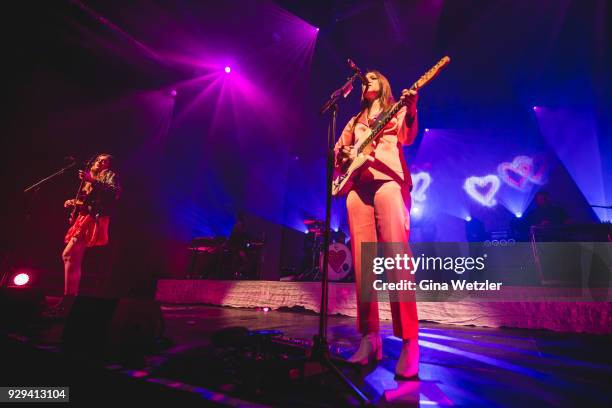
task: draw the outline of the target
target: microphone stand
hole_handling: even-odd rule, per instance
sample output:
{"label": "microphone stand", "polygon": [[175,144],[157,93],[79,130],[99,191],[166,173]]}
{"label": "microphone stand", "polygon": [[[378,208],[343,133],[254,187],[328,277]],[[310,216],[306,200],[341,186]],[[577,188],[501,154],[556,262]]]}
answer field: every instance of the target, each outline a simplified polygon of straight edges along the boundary
{"label": "microphone stand", "polygon": [[334,149],[338,108],[338,102],[342,97],[346,98],[353,89],[353,82],[359,78],[359,73],[354,73],[343,86],[332,93],[329,100],[324,103],[320,110],[320,114],[331,113],[328,131],[326,189],[326,212],[323,237],[324,255],[323,259],[321,293],[321,301],[318,334],[314,336],[310,357],[310,363],[319,364],[322,368],[326,368],[335,374],[342,382],[360,401],[363,405],[371,403],[367,397],[330,359],[327,332],[329,283],[328,272],[330,236],[330,223],[332,200],[332,188],[334,164]]}
{"label": "microphone stand", "polygon": [[32,185],[23,190],[24,193],[28,193],[33,190],[37,191],[40,186],[55,177],[62,174],[67,170],[75,166],[76,165],[76,161],[72,161],[72,163],[66,166],[52,174],[44,178]]}
{"label": "microphone stand", "polygon": [[[40,180],[23,190],[24,195],[32,192],[36,193],[43,184],[56,177],[62,174],[73,167],[77,164],[76,160],[72,160],[71,163],[50,175]],[[32,232],[30,231],[31,225],[31,210],[29,201],[27,199],[24,203],[24,207],[25,225],[24,232],[19,235],[19,240],[25,240],[27,236]],[[1,277],[0,275],[0,287],[4,284],[7,278],[8,268]],[[30,264],[31,258],[30,260],[31,255],[24,256],[26,262]],[[22,256],[24,254],[19,254],[18,256]]]}

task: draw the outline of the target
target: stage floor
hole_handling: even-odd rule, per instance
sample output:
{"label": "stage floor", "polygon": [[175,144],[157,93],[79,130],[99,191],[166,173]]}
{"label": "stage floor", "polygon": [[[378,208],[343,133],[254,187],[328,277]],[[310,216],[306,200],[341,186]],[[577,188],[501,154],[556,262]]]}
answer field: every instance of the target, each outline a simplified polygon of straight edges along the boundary
{"label": "stage floor", "polygon": [[[601,334],[612,334],[612,303],[608,301],[577,301],[574,293],[565,289],[529,287],[506,287],[502,298],[517,300],[501,301],[494,297],[487,301],[450,300],[440,301],[418,301],[418,319],[445,324],[485,327],[506,327],[530,329],[545,329],[562,332]],[[209,305],[254,308],[268,307],[272,309],[298,307],[318,313],[321,302],[321,282],[243,281],[238,280],[162,279],[157,282],[156,299],[163,303],[174,304],[205,304]],[[356,304],[355,283],[330,282],[329,289],[328,314],[333,315],[338,314],[351,317],[356,317]],[[388,321],[391,317],[389,302],[380,301],[379,306],[381,319]],[[606,288],[604,300],[609,298]]]}
{"label": "stage floor", "polygon": [[[357,368],[342,366],[342,371],[356,382],[376,406],[612,406],[612,394],[609,389],[609,380],[612,376],[611,337],[607,335],[565,334],[539,330],[461,327],[429,323],[421,324],[419,339],[421,350],[420,381],[395,381],[393,372],[400,350],[401,341],[392,336],[391,322],[383,320],[381,328],[383,338],[384,359],[377,367]],[[215,379],[221,377],[223,373],[210,364],[210,345],[213,334],[221,329],[240,326],[252,330],[281,330],[286,337],[308,342],[318,330],[318,317],[315,313],[284,310],[239,309],[226,307],[166,305],[162,307],[165,323],[165,336],[171,340],[170,346],[148,357],[141,367],[129,367],[119,364],[105,364],[105,370],[136,381],[164,385],[176,392],[190,394],[196,399],[240,407],[247,400],[256,399],[259,404],[278,406],[339,406],[323,390],[310,384],[292,384],[293,402],[287,402],[287,391],[280,400],[263,392],[245,392],[245,388],[231,384],[220,385]],[[333,352],[346,357],[359,342],[353,317],[331,316],[328,323],[328,334]],[[58,346],[61,337],[62,321],[32,328],[20,337],[7,337],[48,353]],[[41,359],[30,357],[16,361],[23,373],[41,373]],[[327,384],[339,394],[341,390],[337,384]],[[272,377],[273,373],[262,370],[259,375]],[[57,367],[47,371],[57,376]],[[71,384],[76,393],[80,384]],[[3,361],[10,357],[14,360],[16,356],[4,356]],[[128,386],[121,393],[130,393]],[[4,378],[3,385],[10,384]],[[277,392],[282,395],[283,386]]]}

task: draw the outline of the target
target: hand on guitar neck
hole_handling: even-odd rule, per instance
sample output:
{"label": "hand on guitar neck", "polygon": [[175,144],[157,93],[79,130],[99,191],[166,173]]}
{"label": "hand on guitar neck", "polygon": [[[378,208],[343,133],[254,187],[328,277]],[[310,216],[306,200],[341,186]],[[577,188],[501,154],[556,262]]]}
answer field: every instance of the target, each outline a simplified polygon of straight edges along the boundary
{"label": "hand on guitar neck", "polygon": [[418,94],[416,90],[410,89],[403,89],[401,95],[400,100],[405,107],[406,105],[407,111],[406,118],[413,118],[416,116],[417,110],[416,108],[418,99]]}

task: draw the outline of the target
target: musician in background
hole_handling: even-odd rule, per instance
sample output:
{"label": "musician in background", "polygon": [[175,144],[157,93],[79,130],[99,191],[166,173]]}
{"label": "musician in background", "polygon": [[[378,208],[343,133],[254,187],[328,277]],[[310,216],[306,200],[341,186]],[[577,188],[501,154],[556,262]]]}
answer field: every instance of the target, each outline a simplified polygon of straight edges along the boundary
{"label": "musician in background", "polygon": [[237,279],[243,278],[245,274],[247,265],[247,256],[246,251],[249,240],[249,237],[246,232],[245,225],[244,215],[240,213],[236,216],[236,220],[229,237],[226,245],[230,253],[232,273],[234,278]]}
{"label": "musician in background", "polygon": [[542,190],[536,194],[534,199],[535,205],[532,209],[525,214],[524,219],[528,227],[533,226],[557,226],[565,224],[570,224],[571,222],[565,210],[561,207],[552,204],[548,191]]}
{"label": "musician in background", "polygon": [[[358,316],[358,329],[363,336],[358,350],[348,361],[364,365],[373,359],[382,359],[382,342],[379,332],[379,315],[377,302],[365,300],[362,291],[362,277],[361,256],[361,243],[366,242],[393,242],[408,243],[410,228],[409,208],[410,204],[411,177],[403,155],[402,145],[412,145],[417,133],[417,112],[416,105],[418,97],[415,91],[404,89],[400,99],[405,105],[387,125],[373,143],[374,159],[360,174],[347,198],[347,205],[353,260],[355,267]],[[362,86],[361,111],[348,122],[335,146],[336,156],[336,166],[345,166],[354,156],[353,146],[363,142],[379,117],[395,103],[389,81],[379,71],[370,71],[366,74],[367,84]],[[402,351],[395,370],[398,376],[408,378],[417,375],[419,358],[417,309],[414,301],[391,302],[394,335],[403,339]]]}
{"label": "musician in background", "polygon": [[82,181],[82,187],[75,199],[65,200],[64,208],[72,207],[75,216],[71,221],[71,225],[65,236],[66,245],[62,255],[65,275],[64,298],[78,295],[82,263],[86,249],[90,247],[107,245],[109,240],[108,232],[110,217],[121,191],[118,177],[112,166],[113,157],[109,154],[99,154],[86,171],[79,170],[79,177]]}

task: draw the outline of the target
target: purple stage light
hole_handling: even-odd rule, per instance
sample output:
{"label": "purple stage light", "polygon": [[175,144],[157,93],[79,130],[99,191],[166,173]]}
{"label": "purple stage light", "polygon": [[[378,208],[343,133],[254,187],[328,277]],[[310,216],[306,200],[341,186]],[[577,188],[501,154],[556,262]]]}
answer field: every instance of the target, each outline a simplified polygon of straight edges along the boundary
{"label": "purple stage light", "polygon": [[177,95],[177,91],[174,89],[173,88],[170,92],[170,94],[173,98],[174,97]]}
{"label": "purple stage light", "polygon": [[429,128],[425,128],[425,132],[429,132],[431,130]]}
{"label": "purple stage light", "polygon": [[521,218],[522,216],[522,212],[516,212],[515,214],[516,218]]}
{"label": "purple stage light", "polygon": [[534,106],[531,108],[535,111],[539,110],[538,109],[538,106]]}
{"label": "purple stage light", "polygon": [[[536,117],[542,134],[548,145],[552,149],[584,196],[587,202],[593,204],[607,202],[609,197],[612,197],[612,186],[608,164],[609,150],[605,148],[600,139],[605,136],[600,130],[595,112],[590,109],[586,110],[573,108],[553,108],[539,109]],[[612,210],[600,208],[594,208],[593,210],[600,220],[609,219],[612,215]],[[566,205],[575,206],[567,201]],[[578,212],[578,206],[574,210]]]}
{"label": "purple stage light", "polygon": [[470,216],[466,216],[465,219],[465,221],[470,222],[472,219],[472,217]]}
{"label": "purple stage light", "polygon": [[315,27],[315,31],[318,32],[319,32],[320,29],[317,27]]}
{"label": "purple stage light", "polygon": [[231,70],[230,66],[225,66],[224,70],[226,74],[228,74],[232,71]]}

